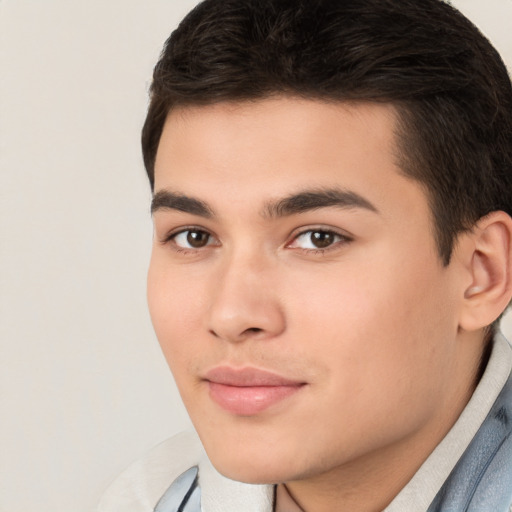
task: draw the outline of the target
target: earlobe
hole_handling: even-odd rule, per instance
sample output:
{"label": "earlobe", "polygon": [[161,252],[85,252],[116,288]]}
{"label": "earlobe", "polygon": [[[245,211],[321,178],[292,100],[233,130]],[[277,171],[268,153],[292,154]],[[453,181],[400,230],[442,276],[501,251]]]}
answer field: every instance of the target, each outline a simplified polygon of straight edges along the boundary
{"label": "earlobe", "polygon": [[502,211],[493,212],[479,220],[474,229],[466,235],[471,238],[471,253],[467,258],[471,281],[465,289],[462,309],[459,324],[462,329],[472,331],[486,327],[494,322],[506,308],[512,297],[512,218]]}

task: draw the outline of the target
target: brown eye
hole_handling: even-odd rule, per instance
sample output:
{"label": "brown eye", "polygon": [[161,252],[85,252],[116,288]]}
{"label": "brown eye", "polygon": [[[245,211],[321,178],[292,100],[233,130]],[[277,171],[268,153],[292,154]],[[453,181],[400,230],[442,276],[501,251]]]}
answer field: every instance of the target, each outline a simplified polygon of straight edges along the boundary
{"label": "brown eye", "polygon": [[207,232],[201,230],[195,229],[189,229],[176,234],[173,238],[174,243],[179,247],[185,249],[199,249],[207,246],[212,243],[212,239],[211,235]]}
{"label": "brown eye", "polygon": [[331,232],[325,231],[312,231],[310,236],[311,242],[315,247],[320,249],[328,247],[337,241],[337,235]]}
{"label": "brown eye", "polygon": [[188,244],[192,247],[197,248],[203,247],[207,245],[209,240],[209,234],[205,232],[201,231],[188,231],[187,236],[187,240]]}
{"label": "brown eye", "polygon": [[306,250],[321,251],[326,250],[332,247],[336,247],[340,244],[347,243],[352,240],[348,237],[331,230],[317,229],[310,229],[299,234],[288,247]]}

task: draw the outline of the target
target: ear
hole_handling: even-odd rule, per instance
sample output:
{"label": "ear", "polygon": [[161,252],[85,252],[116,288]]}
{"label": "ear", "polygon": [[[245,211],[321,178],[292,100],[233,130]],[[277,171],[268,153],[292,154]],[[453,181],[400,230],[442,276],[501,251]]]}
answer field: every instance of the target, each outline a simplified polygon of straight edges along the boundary
{"label": "ear", "polygon": [[459,324],[462,329],[472,331],[486,327],[493,323],[503,312],[510,302],[512,295],[512,218],[503,211],[495,211],[480,219],[472,231],[463,235],[468,238],[462,245],[466,253],[464,258],[469,275],[469,285],[465,285],[463,301]]}

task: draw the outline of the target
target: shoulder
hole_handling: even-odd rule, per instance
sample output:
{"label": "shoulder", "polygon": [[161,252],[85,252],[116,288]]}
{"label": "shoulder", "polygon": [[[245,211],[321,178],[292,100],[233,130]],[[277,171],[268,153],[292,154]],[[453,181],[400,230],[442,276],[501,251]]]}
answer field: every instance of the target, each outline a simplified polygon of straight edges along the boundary
{"label": "shoulder", "polygon": [[153,511],[156,504],[174,480],[189,469],[197,464],[204,455],[202,446],[195,432],[183,432],[161,443],[154,448],[142,459],[137,461],[128,467],[110,486],[102,497],[97,512],[142,512]]}
{"label": "shoulder", "polygon": [[447,510],[466,510],[470,512],[509,512],[512,508],[512,373],[485,420],[428,510],[432,512]]}

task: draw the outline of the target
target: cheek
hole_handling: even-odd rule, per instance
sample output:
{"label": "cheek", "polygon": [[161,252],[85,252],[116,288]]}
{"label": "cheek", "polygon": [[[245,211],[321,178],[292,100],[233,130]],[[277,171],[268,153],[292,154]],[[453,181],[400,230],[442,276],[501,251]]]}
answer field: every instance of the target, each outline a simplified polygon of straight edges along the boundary
{"label": "cheek", "polygon": [[342,366],[345,379],[352,379],[351,386],[357,386],[359,382],[378,381],[382,384],[395,378],[404,382],[417,377],[428,379],[425,369],[429,364],[442,370],[451,347],[444,343],[448,332],[454,329],[453,310],[449,298],[448,285],[435,259],[417,257],[403,260],[381,253],[370,261],[348,264],[340,270],[299,276],[295,279],[295,293],[291,293],[289,325],[297,332],[307,333],[308,350],[331,355],[330,366]]}
{"label": "cheek", "polygon": [[[452,346],[446,342],[451,325],[450,305],[438,296],[443,282],[437,269],[423,265],[424,272],[416,272],[415,265],[389,265],[389,273],[353,271],[330,275],[329,280],[305,278],[300,287],[309,291],[306,295],[296,297],[290,305],[290,327],[295,332],[290,336],[296,340],[303,339],[301,357],[312,359],[324,369],[324,377],[315,397],[318,413],[329,427],[321,436],[328,436],[331,431],[339,432],[340,424],[355,439],[365,438],[364,445],[375,442],[375,431],[391,438],[413,430],[423,424],[437,406],[436,397],[442,396],[444,384],[449,376]],[[412,404],[405,412],[403,403]],[[332,446],[339,442],[332,438]]]}
{"label": "cheek", "polygon": [[188,278],[187,272],[166,263],[165,257],[153,254],[151,260],[148,273],[147,288],[147,296],[149,311],[155,332],[168,363],[172,369],[179,367],[186,358],[188,353],[194,350],[194,340],[198,339],[193,335],[193,330],[200,327],[202,314],[201,295],[198,289],[197,280]]}

